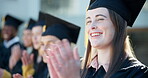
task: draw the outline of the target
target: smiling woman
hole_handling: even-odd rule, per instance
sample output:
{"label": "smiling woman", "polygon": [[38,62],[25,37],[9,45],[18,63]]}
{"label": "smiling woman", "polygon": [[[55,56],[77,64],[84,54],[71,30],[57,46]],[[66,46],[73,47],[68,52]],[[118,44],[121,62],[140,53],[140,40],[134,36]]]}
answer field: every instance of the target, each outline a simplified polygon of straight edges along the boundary
{"label": "smiling woman", "polygon": [[91,43],[91,47],[92,46],[95,48],[99,48],[108,47],[106,46],[110,44],[113,39],[114,33],[115,33],[115,29],[111,20],[107,9],[105,8],[98,8],[87,12],[87,14],[86,19],[87,17],[86,24],[86,30],[89,36],[89,39]]}
{"label": "smiling woman", "polygon": [[[128,78],[129,77],[134,77],[132,78],[139,77],[144,77],[144,78],[148,75],[147,72],[143,72],[142,71],[146,71],[148,70],[146,66],[141,64],[136,58],[135,60],[134,54],[132,54],[133,51],[130,45],[129,40],[127,35],[126,30],[127,25],[132,26],[142,6],[145,1],[140,1],[141,5],[140,5],[137,7],[133,6],[135,4],[129,4],[132,5],[128,8],[130,8],[133,10],[129,12],[129,11],[126,7],[125,9],[126,4],[126,0],[124,4],[124,2],[114,0],[113,2],[102,1],[102,2],[98,0],[92,0],[88,9],[86,13],[86,29],[88,36],[89,41],[88,44],[87,51],[85,55],[85,57],[82,63],[82,67],[83,71],[82,72],[82,76],[83,78],[96,77],[103,78],[101,77],[110,78],[118,78],[123,76]],[[123,10],[118,9],[114,9],[117,8],[116,5],[112,5],[115,3],[119,3],[120,5],[119,7],[126,10],[125,12],[120,12]],[[131,16],[130,13],[133,13],[134,10],[135,14]],[[98,33],[100,32],[103,34],[96,35],[96,33]],[[123,71],[125,72],[123,73],[120,72],[124,69],[127,69]],[[133,75],[137,73],[138,72],[142,72],[136,75]],[[145,69],[143,70],[141,68],[138,67],[142,67]],[[137,70],[136,72],[131,72],[134,71]],[[124,13],[124,15],[121,14]],[[94,33],[95,35],[95,36],[93,35]],[[95,69],[96,71],[96,72],[94,71]],[[134,1],[137,2],[139,1]]]}

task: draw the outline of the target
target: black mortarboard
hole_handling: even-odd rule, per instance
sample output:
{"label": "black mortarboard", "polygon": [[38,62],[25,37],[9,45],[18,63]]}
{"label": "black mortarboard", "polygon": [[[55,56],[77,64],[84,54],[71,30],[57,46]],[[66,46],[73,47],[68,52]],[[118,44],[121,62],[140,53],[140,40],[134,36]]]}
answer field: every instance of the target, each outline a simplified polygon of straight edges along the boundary
{"label": "black mortarboard", "polygon": [[53,35],[59,38],[60,39],[66,38],[67,39],[71,42],[76,43],[77,41],[80,30],[80,27],[73,24],[65,21],[61,19],[48,14],[44,15],[46,16],[46,21],[45,21],[47,26],[48,26],[45,32],[43,32],[42,36],[49,35]]}
{"label": "black mortarboard", "polygon": [[10,15],[6,15],[4,18],[4,26],[11,26],[15,28],[15,29],[19,29],[17,28],[21,25],[19,24],[22,24],[23,20],[22,22],[21,20],[14,17]]}
{"label": "black mortarboard", "polygon": [[45,14],[43,12],[39,12],[39,15],[38,20],[35,25],[36,26],[44,26],[45,24]]}
{"label": "black mortarboard", "polygon": [[26,30],[27,29],[32,30],[33,27],[35,24],[37,22],[32,19],[29,20]]}
{"label": "black mortarboard", "polygon": [[104,7],[114,11],[120,15],[121,17],[127,21],[127,25],[132,27],[133,24],[142,8],[146,0],[91,0],[90,2],[90,6],[89,4],[88,10],[94,9],[100,7]]}

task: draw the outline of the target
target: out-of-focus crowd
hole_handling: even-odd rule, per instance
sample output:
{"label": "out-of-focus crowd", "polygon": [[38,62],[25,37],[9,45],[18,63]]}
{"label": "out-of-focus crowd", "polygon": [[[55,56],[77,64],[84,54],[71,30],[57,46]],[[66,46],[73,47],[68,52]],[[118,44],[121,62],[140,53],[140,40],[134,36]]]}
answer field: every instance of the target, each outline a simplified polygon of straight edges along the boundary
{"label": "out-of-focus crowd", "polygon": [[58,18],[46,13],[40,12],[39,11],[39,16],[37,21],[36,21],[31,18],[30,19],[26,27],[22,32],[23,32],[22,39],[23,39],[23,43],[20,42],[20,39],[17,35],[20,25],[24,22],[19,19],[9,14],[2,18],[2,22],[3,26],[1,31],[1,35],[0,52],[0,78],[44,78],[48,78],[50,77],[46,62],[46,57],[45,59],[46,54],[46,50],[50,49],[50,45],[55,43],[55,42],[59,40],[66,39],[73,44],[76,44],[80,29],[80,27],[68,22]]}

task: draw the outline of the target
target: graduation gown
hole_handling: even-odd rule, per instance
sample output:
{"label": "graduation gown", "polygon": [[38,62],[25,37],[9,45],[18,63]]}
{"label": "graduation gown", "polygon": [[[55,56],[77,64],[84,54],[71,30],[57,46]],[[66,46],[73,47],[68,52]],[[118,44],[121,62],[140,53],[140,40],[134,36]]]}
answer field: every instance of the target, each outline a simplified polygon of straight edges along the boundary
{"label": "graduation gown", "polygon": [[34,63],[36,66],[37,63],[38,51],[34,49],[33,48],[32,54],[34,54]]}
{"label": "graduation gown", "polygon": [[[9,72],[13,72],[13,70],[10,71],[9,66],[9,60],[11,55],[11,51],[12,47],[16,46],[14,45],[19,45],[21,49],[23,48],[22,44],[18,41],[20,40],[16,40],[14,39],[18,37],[14,37],[13,39],[8,42],[12,42],[11,43],[7,48],[4,43],[4,42],[0,44],[0,60],[1,58],[0,63],[0,67],[7,70]],[[16,63],[16,67],[19,66],[21,65],[17,65]],[[20,62],[19,64],[21,64]],[[20,69],[21,69],[21,68],[20,67]],[[16,71],[16,70],[15,69],[15,71]]]}
{"label": "graduation gown", "polygon": [[10,73],[12,74],[16,74],[17,73],[22,74],[22,61],[20,59],[13,68],[11,71],[9,68]]}
{"label": "graduation gown", "polygon": [[49,73],[48,71],[47,64],[42,61],[36,66],[35,71],[35,73],[33,77],[36,78],[50,78],[47,76],[49,76],[48,72]]}
{"label": "graduation gown", "polygon": [[[127,58],[123,63],[120,69],[121,70],[119,70],[110,77],[111,78],[148,78],[148,67],[144,65],[137,60],[132,58]],[[85,78],[104,78],[104,77],[106,73],[104,68],[103,67],[102,65],[97,71],[95,71],[96,69],[92,67],[89,68]]]}

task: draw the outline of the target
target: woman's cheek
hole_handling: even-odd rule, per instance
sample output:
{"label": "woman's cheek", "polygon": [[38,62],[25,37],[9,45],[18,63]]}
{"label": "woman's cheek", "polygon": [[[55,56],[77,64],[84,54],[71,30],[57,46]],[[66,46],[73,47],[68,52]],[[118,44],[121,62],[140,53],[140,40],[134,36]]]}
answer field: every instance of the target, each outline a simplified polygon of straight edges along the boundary
{"label": "woman's cheek", "polygon": [[90,30],[90,28],[88,26],[84,29],[86,29],[86,34],[89,34]]}

